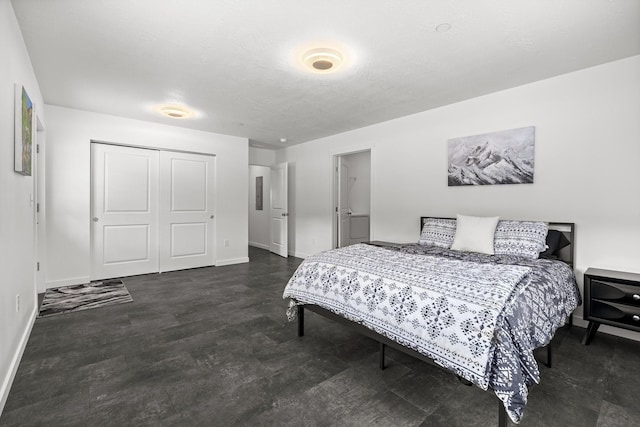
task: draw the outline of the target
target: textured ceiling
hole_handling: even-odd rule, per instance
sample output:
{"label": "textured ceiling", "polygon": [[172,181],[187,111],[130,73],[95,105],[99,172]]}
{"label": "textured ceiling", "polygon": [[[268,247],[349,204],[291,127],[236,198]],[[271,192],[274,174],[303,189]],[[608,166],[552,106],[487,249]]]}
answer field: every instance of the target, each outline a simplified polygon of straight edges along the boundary
{"label": "textured ceiling", "polygon": [[[614,60],[640,54],[640,1],[632,0],[303,0],[12,0],[46,103],[55,105],[250,138],[251,145],[273,148],[304,142]],[[303,70],[297,60],[303,50],[319,45],[340,48],[347,58],[343,68],[332,74],[318,75]],[[194,119],[174,120],[157,115],[152,106],[167,102],[182,103],[197,111]],[[448,32],[436,32],[436,27],[445,22],[452,26]]]}

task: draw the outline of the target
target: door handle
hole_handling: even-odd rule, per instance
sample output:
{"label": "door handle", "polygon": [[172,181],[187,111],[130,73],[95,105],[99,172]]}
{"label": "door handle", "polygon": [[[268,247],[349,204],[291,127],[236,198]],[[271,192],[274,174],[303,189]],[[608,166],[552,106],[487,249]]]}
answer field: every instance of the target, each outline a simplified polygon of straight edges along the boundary
{"label": "door handle", "polygon": [[286,213],[283,213],[281,215],[284,217],[286,217],[290,214]]}
{"label": "door handle", "polygon": [[94,217],[92,218],[93,222],[98,222],[99,220],[99,218],[98,217]]}
{"label": "door handle", "polygon": [[214,219],[214,215],[210,215],[210,219]]}

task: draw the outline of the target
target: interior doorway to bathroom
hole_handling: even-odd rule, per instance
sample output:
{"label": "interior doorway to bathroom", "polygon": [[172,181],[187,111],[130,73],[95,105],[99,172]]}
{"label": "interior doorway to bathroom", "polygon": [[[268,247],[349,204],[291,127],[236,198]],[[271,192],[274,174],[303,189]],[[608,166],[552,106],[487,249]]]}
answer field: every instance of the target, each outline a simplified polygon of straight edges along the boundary
{"label": "interior doorway to bathroom", "polygon": [[342,247],[370,240],[371,172],[371,150],[363,151],[335,156],[335,198],[334,202],[335,208],[335,225],[334,248]]}

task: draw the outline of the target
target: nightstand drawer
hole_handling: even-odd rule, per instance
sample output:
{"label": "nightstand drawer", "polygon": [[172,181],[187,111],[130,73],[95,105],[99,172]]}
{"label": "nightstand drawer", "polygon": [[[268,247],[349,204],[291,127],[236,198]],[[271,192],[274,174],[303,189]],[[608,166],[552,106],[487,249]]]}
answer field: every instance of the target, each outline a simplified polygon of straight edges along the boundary
{"label": "nightstand drawer", "polygon": [[627,304],[640,307],[640,287],[602,280],[593,278],[591,281],[590,295],[592,299],[595,299],[611,301],[618,303]]}
{"label": "nightstand drawer", "polygon": [[614,303],[606,301],[596,300],[591,300],[591,317],[599,320],[615,322],[615,324],[622,325],[628,325],[633,329],[640,330],[640,307]]}

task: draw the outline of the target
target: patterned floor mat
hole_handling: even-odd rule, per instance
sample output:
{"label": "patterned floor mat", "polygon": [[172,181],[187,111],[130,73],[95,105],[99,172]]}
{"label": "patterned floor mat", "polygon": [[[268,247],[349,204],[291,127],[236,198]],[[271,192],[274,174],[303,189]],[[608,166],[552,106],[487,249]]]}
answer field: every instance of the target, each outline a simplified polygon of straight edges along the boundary
{"label": "patterned floor mat", "polygon": [[126,287],[120,279],[92,282],[88,284],[76,285],[47,289],[37,317],[41,317],[89,309],[111,305],[132,302],[133,300]]}

